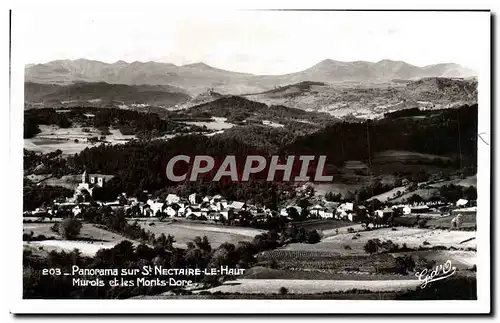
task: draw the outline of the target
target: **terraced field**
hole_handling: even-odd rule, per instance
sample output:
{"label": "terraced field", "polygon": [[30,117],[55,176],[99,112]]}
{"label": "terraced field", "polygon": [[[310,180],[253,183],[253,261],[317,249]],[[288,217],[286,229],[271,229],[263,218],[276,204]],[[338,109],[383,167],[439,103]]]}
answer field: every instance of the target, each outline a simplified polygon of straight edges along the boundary
{"label": "terraced field", "polygon": [[275,261],[280,269],[295,270],[303,270],[329,272],[353,272],[376,273],[377,269],[384,268],[394,267],[396,263],[393,256],[389,254],[377,254],[373,255],[363,254],[349,254],[338,252],[303,250],[295,250],[279,249],[262,252],[258,255],[257,260],[262,262],[271,260]]}

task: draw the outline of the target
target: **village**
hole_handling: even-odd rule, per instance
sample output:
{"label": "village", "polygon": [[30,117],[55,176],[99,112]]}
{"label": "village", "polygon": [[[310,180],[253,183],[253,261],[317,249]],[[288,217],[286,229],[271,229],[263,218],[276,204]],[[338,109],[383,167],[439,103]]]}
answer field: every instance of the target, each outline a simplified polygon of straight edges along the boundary
{"label": "village", "polygon": [[[195,193],[185,196],[179,196],[175,194],[169,194],[164,198],[154,198],[149,193],[147,201],[140,201],[135,197],[128,196],[123,192],[116,201],[104,202],[89,199],[94,187],[103,187],[106,182],[106,177],[101,175],[91,175],[84,171],[81,181],[76,188],[73,196],[65,199],[56,199],[51,206],[40,207],[33,210],[24,212],[24,216],[41,218],[48,217],[61,217],[62,213],[78,217],[88,206],[102,206],[109,207],[114,210],[121,209],[131,218],[150,218],[154,217],[163,220],[167,218],[182,218],[194,220],[212,221],[216,223],[238,225],[252,221],[257,224],[265,224],[271,219],[279,219],[289,221],[313,219],[332,220],[338,220],[377,225],[383,225],[397,217],[438,218],[451,217],[449,228],[459,228],[465,217],[470,222],[475,222],[477,210],[476,201],[461,198],[454,202],[431,201],[415,203],[398,204],[384,203],[377,203],[378,208],[373,208],[373,201],[367,201],[360,203],[346,201],[340,202],[329,201],[322,196],[308,198],[306,205],[290,201],[278,209],[274,210],[263,205],[254,205],[241,201],[230,201],[220,195],[210,196],[205,196]],[[302,190],[307,189],[308,185],[303,185]]]}

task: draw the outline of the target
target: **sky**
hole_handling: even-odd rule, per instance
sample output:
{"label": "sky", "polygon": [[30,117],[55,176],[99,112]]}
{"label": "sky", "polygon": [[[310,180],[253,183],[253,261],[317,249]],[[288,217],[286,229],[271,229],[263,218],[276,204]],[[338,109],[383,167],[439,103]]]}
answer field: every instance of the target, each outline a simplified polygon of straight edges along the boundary
{"label": "sky", "polygon": [[400,60],[419,66],[448,62],[457,63],[465,67],[475,69],[479,65],[477,51],[482,45],[477,35],[486,31],[485,14],[469,12],[360,12],[254,11],[197,11],[193,10],[107,11],[86,10],[60,11],[51,9],[44,12],[36,11],[14,11],[12,19],[21,30],[17,40],[22,46],[24,63],[42,63],[58,59],[71,59],[86,58],[110,63],[122,60],[127,62],[140,61],[154,61],[172,63],[178,65],[199,62],[227,70],[257,74],[283,74],[303,70],[325,59],[344,61],[378,61],[383,59]]}

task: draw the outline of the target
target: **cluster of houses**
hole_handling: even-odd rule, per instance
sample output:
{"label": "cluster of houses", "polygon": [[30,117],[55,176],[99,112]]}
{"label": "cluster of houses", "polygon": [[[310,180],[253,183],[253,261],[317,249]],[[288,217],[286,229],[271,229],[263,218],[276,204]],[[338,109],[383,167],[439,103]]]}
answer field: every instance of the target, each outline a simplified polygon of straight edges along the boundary
{"label": "cluster of houses", "polygon": [[[168,194],[165,199],[155,198],[142,202],[133,197],[127,197],[124,193],[117,201],[109,202],[92,202],[102,206],[108,206],[113,209],[122,208],[126,211],[132,209],[134,216],[151,217],[175,217],[219,221],[228,221],[231,213],[237,215],[246,214],[259,222],[271,217],[280,217],[291,219],[306,212],[307,217],[324,219],[347,220],[353,222],[359,222],[368,217],[386,218],[394,215],[406,216],[420,214],[444,214],[449,215],[466,214],[474,217],[476,213],[475,201],[460,200],[454,205],[439,202],[417,203],[412,205],[402,204],[378,209],[371,213],[365,206],[350,202],[338,203],[339,202],[320,201],[315,205],[304,208],[294,204],[283,207],[277,212],[265,207],[260,207],[237,201],[229,201],[220,195],[210,196],[202,196],[194,192],[186,198],[173,194]],[[57,216],[58,210],[69,210],[74,216],[78,216],[85,207],[89,206],[91,202],[78,202],[73,199],[69,199],[63,202],[54,202],[53,207],[49,209],[39,208],[25,215],[39,216],[46,215]]]}
{"label": "cluster of houses", "polygon": [[237,214],[244,210],[257,219],[263,219],[272,215],[272,211],[267,208],[263,208],[238,201],[229,201],[219,195],[212,196],[201,196],[197,193],[193,193],[186,198],[180,197],[174,194],[168,194],[164,200],[158,199],[148,199],[145,203],[135,202],[131,206],[138,206],[141,216],[155,216],[162,215],[170,217],[183,217],[197,219],[219,220],[223,219],[228,221],[230,212]]}
{"label": "cluster of houses", "polygon": [[[133,197],[127,197],[124,193],[117,201],[109,202],[92,202],[97,204],[116,208],[131,209],[134,216],[153,217],[181,217],[195,219],[204,219],[218,221],[228,220],[231,213],[235,215],[246,214],[259,222],[271,217],[280,217],[292,219],[298,216],[304,216],[323,219],[329,219],[346,220],[354,222],[359,222],[368,217],[386,218],[392,215],[399,215],[406,216],[416,214],[427,214],[432,213],[452,215],[464,214],[475,216],[476,210],[475,201],[468,201],[460,198],[454,205],[441,202],[432,202],[395,205],[375,210],[372,214],[365,206],[350,202],[341,203],[322,200],[318,200],[316,204],[306,208],[293,204],[284,207],[277,212],[265,207],[261,207],[238,201],[229,201],[220,195],[210,196],[202,196],[194,192],[186,198],[173,194],[169,194],[164,198],[149,198],[145,203]],[[85,191],[91,192],[94,187],[102,187],[105,182],[105,178],[101,176],[88,175],[85,171],[82,175],[82,181],[75,190],[75,195],[65,201],[55,201],[51,209],[40,208],[30,212],[25,212],[25,215],[40,216],[44,215],[55,216],[59,210],[68,210],[75,216],[79,215],[85,207],[89,206],[91,202],[82,202],[78,197]]]}

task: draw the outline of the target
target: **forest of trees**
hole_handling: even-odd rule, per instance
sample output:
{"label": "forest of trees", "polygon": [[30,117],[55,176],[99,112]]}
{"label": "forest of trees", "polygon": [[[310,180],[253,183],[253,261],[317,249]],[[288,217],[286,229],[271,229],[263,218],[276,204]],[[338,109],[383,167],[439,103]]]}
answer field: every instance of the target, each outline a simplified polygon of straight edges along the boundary
{"label": "forest of trees", "polygon": [[457,159],[458,163],[449,163],[451,167],[458,168],[477,165],[477,121],[478,109],[477,105],[465,106],[455,109],[420,111],[420,115],[426,117],[417,119],[404,117],[396,119],[388,118],[360,123],[334,123],[313,134],[301,137],[289,145],[281,149],[281,154],[294,154],[294,153],[327,155],[330,163],[340,166],[347,160],[359,160],[368,161],[377,152],[387,150],[400,150],[454,157],[461,156],[461,160]]}
{"label": "forest of trees", "polygon": [[[295,138],[295,134],[285,129],[272,129],[256,126],[246,126],[233,129],[224,134],[211,137],[200,135],[180,135],[167,141],[161,140],[134,141],[121,145],[102,145],[89,148],[67,158],[62,158],[58,152],[43,155],[25,151],[24,170],[29,173],[42,164],[43,168],[35,170],[58,177],[69,174],[80,174],[85,169],[91,173],[113,174],[114,178],[102,189],[97,189],[95,193],[100,199],[107,200],[114,199],[121,192],[137,196],[145,190],[154,191],[169,189],[173,192],[181,190],[188,191],[195,185],[197,190],[206,191],[209,195],[220,194],[236,200],[250,200],[272,206],[277,205],[286,190],[278,185],[260,182],[267,176],[266,171],[254,175],[250,183],[233,183],[226,176],[225,181],[212,183],[211,178],[216,169],[194,184],[187,183],[175,188],[179,183],[168,182],[165,171],[168,160],[175,155],[210,155],[220,162],[228,155],[235,155],[238,164],[242,166],[247,155],[268,156],[277,151],[283,156],[300,154],[327,155],[328,166],[341,166],[347,160],[368,160],[375,152],[387,150],[403,150],[455,157],[447,164],[439,159],[430,159],[428,163],[455,169],[468,168],[469,173],[474,174],[476,167],[477,125],[477,105],[455,109],[420,111],[427,116],[423,119],[402,118],[397,120],[384,119],[362,123],[334,123],[315,133]],[[97,127],[122,126],[131,126],[135,129],[159,129],[167,132],[171,124],[177,127],[178,123],[161,119],[156,115],[116,109],[100,109],[93,119],[87,120]],[[26,113],[37,121],[66,123],[65,114],[59,114],[50,109],[39,109]],[[386,191],[389,187],[379,185],[357,191],[357,197],[362,200],[374,194]],[[419,173],[412,174],[412,180],[419,181],[427,180],[429,176],[423,165]],[[188,172],[190,166],[185,163],[177,163],[174,172],[178,174]],[[72,121],[82,116],[86,109],[76,110],[67,114]],[[246,100],[250,109],[264,109],[257,103]],[[370,140],[368,145],[368,132]]]}

